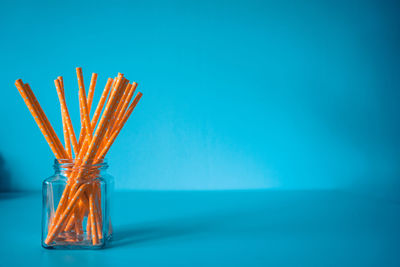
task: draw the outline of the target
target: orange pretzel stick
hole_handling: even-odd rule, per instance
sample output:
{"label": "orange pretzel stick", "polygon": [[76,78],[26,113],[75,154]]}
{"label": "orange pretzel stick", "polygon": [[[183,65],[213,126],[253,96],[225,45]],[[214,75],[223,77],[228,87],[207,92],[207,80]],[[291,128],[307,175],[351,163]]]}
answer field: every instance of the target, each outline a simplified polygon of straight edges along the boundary
{"label": "orange pretzel stick", "polygon": [[67,225],[66,223],[65,231],[69,231],[72,230],[72,229],[75,225],[75,216],[77,215],[76,212],[75,213],[74,211],[69,219]]}
{"label": "orange pretzel stick", "polygon": [[62,153],[54,140],[54,138],[50,133],[44,120],[40,112],[34,103],[32,97],[29,93],[27,86],[25,88],[23,83],[20,79],[15,82],[16,86],[33,117],[40,130],[45,138],[51,149],[56,158],[63,158],[64,155]]}
{"label": "orange pretzel stick", "polygon": [[98,183],[96,183],[96,184],[94,187],[95,197],[95,201],[94,205],[95,209],[95,212],[97,223],[96,222],[98,238],[101,240],[103,238],[102,229],[102,222],[101,203],[101,191],[100,187]]}
{"label": "orange pretzel stick", "polygon": [[87,102],[89,113],[90,113],[92,105],[95,89],[97,81],[98,74],[94,73],[93,72],[91,79],[91,83],[90,83],[88,95],[87,100],[89,102]]}
{"label": "orange pretzel stick", "polygon": [[120,121],[121,121],[132,98],[135,92],[137,87],[137,83],[135,82],[133,82],[128,94],[123,105],[120,110],[113,128],[111,130],[111,135],[115,130],[116,126],[118,126]]}
{"label": "orange pretzel stick", "polygon": [[128,109],[122,120],[118,126],[117,126],[116,130],[111,136],[105,145],[100,152],[96,157],[97,158],[104,158],[106,154],[118,135],[126,122],[136,106],[142,96],[142,94],[140,91],[136,96],[132,103]]}
{"label": "orange pretzel stick", "polygon": [[76,138],[75,134],[71,120],[67,106],[65,98],[62,92],[61,85],[60,81],[57,78],[54,82],[56,87],[57,92],[64,116],[67,126],[68,131],[72,145],[75,155],[79,154],[78,153],[78,147]]}
{"label": "orange pretzel stick", "polygon": [[105,87],[102,93],[101,97],[99,101],[96,109],[91,122],[92,129],[94,129],[96,126],[102,110],[106,101],[108,95],[111,88],[112,82],[113,84],[113,79],[109,78]]}
{"label": "orange pretzel stick", "polygon": [[[101,140],[102,144],[106,143],[108,139],[110,134],[109,134],[113,125],[115,122],[117,116],[118,110],[118,106],[120,106],[123,96],[123,94],[120,101],[118,104],[112,112],[112,117],[111,115],[109,126],[107,129],[103,140]],[[124,94],[126,91],[126,89],[129,85],[129,80],[127,80],[125,79],[124,83],[122,85],[123,89],[122,89]],[[102,148],[102,145],[101,146]]]}
{"label": "orange pretzel stick", "polygon": [[118,116],[131,90],[132,85],[128,83],[126,89],[125,89],[122,97],[120,102],[117,107],[115,113],[113,117],[114,119],[110,124],[109,130],[107,131],[107,135],[108,137],[110,133],[112,128],[113,128],[116,123]]}
{"label": "orange pretzel stick", "polygon": [[[91,193],[93,194],[93,209],[94,221],[96,229],[96,232],[98,240],[100,240],[103,238],[102,229],[102,222],[101,203],[100,204],[101,199],[99,198],[100,192],[100,188],[98,182],[96,182],[92,187]],[[87,224],[87,229],[91,230],[91,224],[89,227]],[[96,173],[99,170],[95,170]],[[94,174],[95,176],[99,174]]]}
{"label": "orange pretzel stick", "polygon": [[[96,83],[97,83],[97,76],[99,76],[95,73],[93,73],[91,78],[91,82],[89,88],[88,96],[87,98],[87,102],[89,114],[90,114],[91,109],[94,95]],[[81,146],[83,141],[84,141],[85,135],[85,127],[82,125],[78,143],[79,145],[80,146]],[[82,110],[82,106],[80,103],[81,114],[82,116],[83,114]],[[83,117],[81,116],[81,121],[83,121]],[[92,128],[93,130],[93,127]]]}
{"label": "orange pretzel stick", "polygon": [[83,230],[82,225],[82,221],[81,217],[82,211],[85,209],[81,206],[76,210],[78,210],[74,226],[75,226],[75,232],[79,241],[80,240],[82,239]]}
{"label": "orange pretzel stick", "polygon": [[78,78],[79,90],[79,98],[83,113],[83,119],[85,127],[86,134],[88,137],[90,142],[92,138],[91,122],[90,121],[88,103],[85,90],[84,83],[83,79],[82,68],[78,67],[80,68],[76,68],[77,78]]}
{"label": "orange pretzel stick", "polygon": [[78,142],[79,149],[79,151],[82,145],[82,141],[84,141],[86,136],[85,127],[85,126],[83,122],[84,118],[83,120],[83,108],[81,102],[79,101],[80,118],[81,125],[80,134]]}
{"label": "orange pretzel stick", "polygon": [[92,224],[91,222],[91,218],[90,214],[88,214],[86,228],[86,230],[88,238],[92,236],[91,229]]}
{"label": "orange pretzel stick", "polygon": [[95,217],[95,210],[93,196],[93,192],[91,192],[89,196],[89,212],[91,227],[92,244],[94,245],[98,243],[98,239],[97,228],[96,224],[97,224]]}
{"label": "orange pretzel stick", "polygon": [[53,138],[54,141],[56,146],[59,150],[61,155],[66,156],[68,156],[67,155],[63,146],[54,130],[54,129],[51,124],[35,96],[28,83],[26,84],[25,85],[25,89],[28,94],[29,97],[31,98],[34,105],[39,112],[41,119],[44,123],[47,130],[50,134],[51,138]]}
{"label": "orange pretzel stick", "polygon": [[[71,143],[70,141],[67,123],[66,121],[65,114],[62,110],[62,106],[61,109],[61,113],[64,137],[64,141],[66,153],[68,157],[68,159],[72,159]],[[58,80],[60,81],[62,93],[62,96],[65,100],[65,92],[64,88],[63,77],[59,75]]]}

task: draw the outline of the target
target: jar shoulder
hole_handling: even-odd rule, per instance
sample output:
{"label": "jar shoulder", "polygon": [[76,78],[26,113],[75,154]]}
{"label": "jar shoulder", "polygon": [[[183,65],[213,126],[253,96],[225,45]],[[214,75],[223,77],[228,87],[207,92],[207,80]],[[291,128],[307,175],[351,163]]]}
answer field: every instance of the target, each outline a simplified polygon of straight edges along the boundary
{"label": "jar shoulder", "polygon": [[[43,180],[43,183],[56,183],[60,182],[61,183],[65,183],[68,181],[68,177],[64,175],[61,173],[57,174],[54,174],[51,176]],[[97,181],[103,183],[114,183],[114,177],[111,175],[107,174],[103,174],[103,175],[97,177],[92,181]]]}
{"label": "jar shoulder", "polygon": [[53,174],[53,175],[43,180],[43,183],[47,183],[62,182],[64,183],[67,182],[67,177],[63,176],[65,175],[59,174]]}

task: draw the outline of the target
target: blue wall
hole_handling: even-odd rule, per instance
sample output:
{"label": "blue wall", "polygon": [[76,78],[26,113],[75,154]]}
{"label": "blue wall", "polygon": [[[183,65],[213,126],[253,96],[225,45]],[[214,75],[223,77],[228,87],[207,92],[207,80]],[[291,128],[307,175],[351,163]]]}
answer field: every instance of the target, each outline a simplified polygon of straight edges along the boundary
{"label": "blue wall", "polygon": [[92,71],[99,73],[98,89],[103,88],[106,78],[122,71],[129,78],[138,82],[144,96],[133,116],[109,153],[110,171],[116,178],[118,189],[224,189],[275,188],[292,189],[345,188],[397,193],[399,186],[399,80],[400,8],[395,1],[204,1],[62,1],[58,3],[37,1],[2,1],[0,11],[1,60],[0,83],[0,170],[2,190],[39,190],[41,181],[52,173],[52,154],[14,86],[14,82],[18,77],[30,83],[50,120],[61,136],[61,124],[59,106],[53,81],[59,74],[65,77],[69,104],[76,129],[79,121],[75,67],[81,66],[88,82]]}

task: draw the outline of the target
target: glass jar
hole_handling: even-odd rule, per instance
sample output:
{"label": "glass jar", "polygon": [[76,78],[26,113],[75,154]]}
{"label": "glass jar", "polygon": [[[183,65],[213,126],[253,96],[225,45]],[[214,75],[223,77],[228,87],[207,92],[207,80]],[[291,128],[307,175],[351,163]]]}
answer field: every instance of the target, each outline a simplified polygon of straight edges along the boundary
{"label": "glass jar", "polygon": [[62,159],[57,159],[54,164],[55,174],[43,181],[42,192],[43,196],[42,219],[42,245],[44,248],[67,249],[93,249],[102,248],[112,239],[112,228],[110,216],[111,196],[113,189],[113,177],[105,173],[108,166],[105,160],[98,160],[84,163],[80,160]]}

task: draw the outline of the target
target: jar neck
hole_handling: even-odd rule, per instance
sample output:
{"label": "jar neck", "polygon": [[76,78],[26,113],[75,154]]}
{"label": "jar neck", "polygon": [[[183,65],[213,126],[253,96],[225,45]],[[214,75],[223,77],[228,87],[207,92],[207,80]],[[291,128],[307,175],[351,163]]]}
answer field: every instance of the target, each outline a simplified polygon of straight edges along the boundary
{"label": "jar neck", "polygon": [[56,174],[64,174],[62,175],[70,174],[74,172],[76,173],[80,173],[81,176],[89,178],[91,177],[93,178],[98,177],[104,175],[108,167],[107,161],[104,159],[85,161],[77,159],[55,159],[53,166]]}

